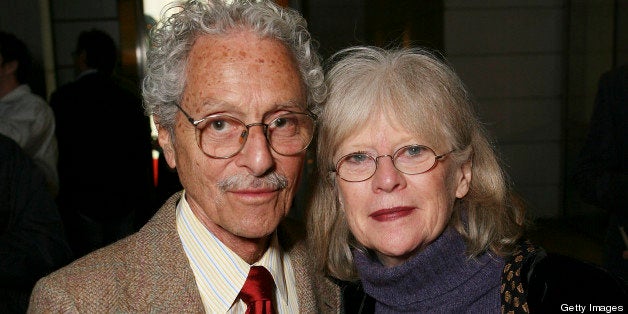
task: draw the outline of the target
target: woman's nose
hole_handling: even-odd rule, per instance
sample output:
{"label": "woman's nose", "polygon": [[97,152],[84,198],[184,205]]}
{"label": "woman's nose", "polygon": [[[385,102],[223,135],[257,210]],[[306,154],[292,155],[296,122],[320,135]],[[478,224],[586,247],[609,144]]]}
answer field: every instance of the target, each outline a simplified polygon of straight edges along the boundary
{"label": "woman's nose", "polygon": [[404,174],[397,169],[394,165],[392,157],[388,155],[384,155],[378,157],[376,161],[377,167],[374,175],[373,176],[373,188],[374,192],[382,191],[387,192],[391,192],[397,189],[405,187],[406,183]]}

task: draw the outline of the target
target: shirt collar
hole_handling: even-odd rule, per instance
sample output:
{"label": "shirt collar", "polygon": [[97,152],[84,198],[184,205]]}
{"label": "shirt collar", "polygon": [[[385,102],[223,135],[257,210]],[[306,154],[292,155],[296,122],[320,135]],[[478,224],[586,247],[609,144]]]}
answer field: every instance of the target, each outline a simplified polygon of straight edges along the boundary
{"label": "shirt collar", "polygon": [[77,76],[76,75],[75,81],[76,81],[90,74],[98,73],[99,72],[95,69],[88,69],[82,72]]}
{"label": "shirt collar", "polygon": [[246,279],[251,266],[263,266],[267,268],[273,277],[276,287],[276,293],[282,296],[276,300],[287,300],[288,296],[282,258],[286,258],[280,246],[276,232],[272,235],[269,247],[259,261],[250,265],[229,248],[217,239],[202,223],[194,214],[185,198],[185,191],[177,207],[177,227],[184,249],[194,273],[199,291],[205,305],[210,307],[213,312],[225,313],[233,306]]}
{"label": "shirt collar", "polygon": [[0,101],[5,102],[10,102],[20,98],[21,97],[26,94],[30,94],[31,90],[29,86],[25,84],[22,84],[17,87],[10,92],[5,95],[4,97],[0,98]]}

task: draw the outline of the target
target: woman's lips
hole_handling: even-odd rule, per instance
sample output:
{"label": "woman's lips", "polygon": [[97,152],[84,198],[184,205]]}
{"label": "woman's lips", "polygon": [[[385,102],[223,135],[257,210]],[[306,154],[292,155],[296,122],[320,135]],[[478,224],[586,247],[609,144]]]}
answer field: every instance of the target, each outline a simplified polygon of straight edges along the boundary
{"label": "woman's lips", "polygon": [[404,206],[402,207],[397,207],[381,209],[370,214],[369,217],[375,220],[380,221],[389,221],[393,220],[410,215],[414,209],[414,207],[408,207]]}

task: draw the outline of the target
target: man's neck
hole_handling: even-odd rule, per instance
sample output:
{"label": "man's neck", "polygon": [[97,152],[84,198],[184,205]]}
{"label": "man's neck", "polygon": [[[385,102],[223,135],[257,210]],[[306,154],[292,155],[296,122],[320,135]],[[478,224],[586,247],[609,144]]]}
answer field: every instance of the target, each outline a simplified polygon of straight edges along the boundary
{"label": "man's neck", "polygon": [[0,80],[0,98],[2,98],[8,94],[20,85],[20,83],[15,79],[8,79],[4,80]]}
{"label": "man's neck", "polygon": [[264,254],[268,248],[272,234],[261,238],[247,238],[236,235],[232,233],[211,221],[204,213],[200,213],[192,206],[190,206],[192,212],[207,229],[221,242],[245,261],[251,265],[258,261]]}
{"label": "man's neck", "polygon": [[228,247],[245,261],[251,265],[260,260],[268,248],[270,241],[270,236],[258,239],[250,239],[236,236],[221,228],[221,231],[217,232],[211,229],[210,230],[222,243]]}

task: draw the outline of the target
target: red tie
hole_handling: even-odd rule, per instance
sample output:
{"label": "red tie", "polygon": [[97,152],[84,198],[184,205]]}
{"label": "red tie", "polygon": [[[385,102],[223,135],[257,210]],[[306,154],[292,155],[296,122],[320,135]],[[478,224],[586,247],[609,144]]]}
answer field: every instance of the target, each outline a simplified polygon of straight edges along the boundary
{"label": "red tie", "polygon": [[270,314],[274,313],[272,303],[274,288],[274,282],[272,276],[267,269],[262,266],[252,266],[243,287],[242,288],[239,295],[242,300],[247,304],[246,314]]}

